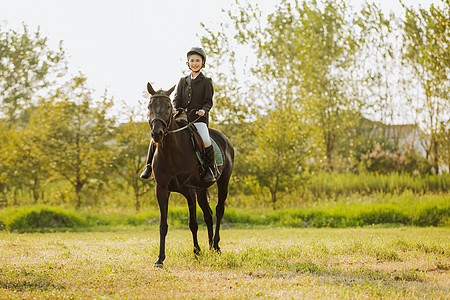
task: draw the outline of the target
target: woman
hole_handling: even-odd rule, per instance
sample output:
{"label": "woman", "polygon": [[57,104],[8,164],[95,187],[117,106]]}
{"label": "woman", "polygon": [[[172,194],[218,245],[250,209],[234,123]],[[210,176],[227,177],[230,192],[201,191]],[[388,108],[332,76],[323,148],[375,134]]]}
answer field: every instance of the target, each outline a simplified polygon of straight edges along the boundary
{"label": "woman", "polygon": [[[192,47],[187,54],[187,64],[191,72],[188,76],[181,78],[177,86],[177,90],[173,102],[173,113],[175,114],[180,109],[184,109],[187,113],[189,122],[193,122],[204,143],[205,149],[205,161],[206,171],[203,179],[206,183],[216,181],[217,171],[215,164],[215,159],[214,150],[210,138],[208,129],[209,119],[209,112],[213,104],[213,96],[214,92],[212,80],[204,75],[200,70],[205,66],[206,60],[206,53],[201,47]],[[151,164],[153,157],[153,147],[151,142],[148,155],[146,168],[140,177],[145,179],[150,177],[151,173]]]}

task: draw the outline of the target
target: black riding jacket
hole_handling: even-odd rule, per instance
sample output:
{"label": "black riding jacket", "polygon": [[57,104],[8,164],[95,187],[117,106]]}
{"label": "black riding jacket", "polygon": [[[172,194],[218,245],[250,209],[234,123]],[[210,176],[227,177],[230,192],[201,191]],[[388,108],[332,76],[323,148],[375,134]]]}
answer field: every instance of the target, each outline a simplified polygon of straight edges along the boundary
{"label": "black riding jacket", "polygon": [[187,77],[182,77],[178,83],[176,93],[173,102],[173,106],[177,109],[182,108],[186,110],[189,122],[193,121],[199,116],[194,113],[202,108],[205,112],[205,116],[199,118],[196,122],[205,122],[208,126],[209,120],[209,112],[213,104],[213,96],[214,92],[213,85],[211,78],[206,77],[202,72],[192,81],[190,73]]}

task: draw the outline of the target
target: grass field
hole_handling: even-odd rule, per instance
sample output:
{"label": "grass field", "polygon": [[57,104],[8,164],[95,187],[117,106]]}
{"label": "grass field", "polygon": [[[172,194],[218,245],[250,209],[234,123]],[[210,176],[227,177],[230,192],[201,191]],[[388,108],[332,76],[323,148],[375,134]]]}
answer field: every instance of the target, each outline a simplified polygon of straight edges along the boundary
{"label": "grass field", "polygon": [[131,231],[70,233],[36,233],[30,234],[0,233],[0,294],[2,299],[37,299],[42,298],[97,299],[158,299],[181,298],[219,299],[230,298],[238,299],[255,298],[384,298],[393,299],[420,298],[448,299],[450,292],[450,228],[412,228],[302,229],[231,229],[222,231],[221,255],[206,250],[206,233],[203,228],[200,232],[200,244],[203,250],[198,258],[192,252],[191,233],[187,230],[169,229],[167,245],[167,256],[164,269],[154,269],[153,264],[158,254],[158,235],[156,226],[144,230],[135,228]]}

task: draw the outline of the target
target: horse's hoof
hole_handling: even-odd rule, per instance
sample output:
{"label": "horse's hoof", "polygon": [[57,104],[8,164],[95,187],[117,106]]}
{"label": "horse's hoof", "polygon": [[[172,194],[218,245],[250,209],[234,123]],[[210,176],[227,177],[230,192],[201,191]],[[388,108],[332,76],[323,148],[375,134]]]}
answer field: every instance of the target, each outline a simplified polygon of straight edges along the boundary
{"label": "horse's hoof", "polygon": [[193,250],[194,254],[194,255],[198,256],[198,254],[199,256],[201,251],[200,248],[194,248],[194,252]]}
{"label": "horse's hoof", "polygon": [[163,267],[163,263],[161,262],[156,262],[153,267],[155,268],[162,269]]}
{"label": "horse's hoof", "polygon": [[215,253],[220,255],[221,254],[221,250],[220,247],[216,246],[218,247],[215,247],[212,249]]}

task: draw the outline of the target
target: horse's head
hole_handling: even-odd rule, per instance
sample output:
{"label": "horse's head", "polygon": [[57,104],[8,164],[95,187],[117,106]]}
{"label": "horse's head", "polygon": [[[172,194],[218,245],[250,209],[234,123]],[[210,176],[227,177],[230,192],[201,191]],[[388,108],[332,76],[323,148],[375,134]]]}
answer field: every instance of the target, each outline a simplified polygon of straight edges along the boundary
{"label": "horse's head", "polygon": [[149,115],[149,122],[151,130],[151,134],[154,141],[157,143],[161,142],[164,136],[167,132],[171,123],[172,119],[172,105],[171,101],[169,97],[175,88],[175,85],[167,91],[159,90],[155,92],[153,88],[149,82],[147,85],[147,89],[150,94],[150,101],[148,105]]}

